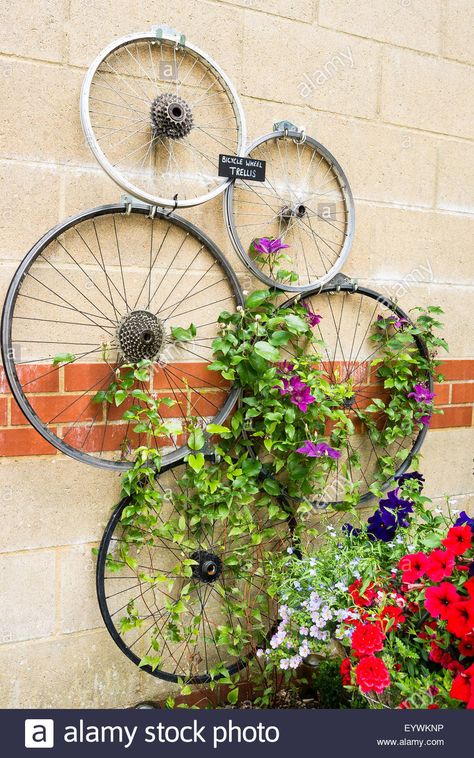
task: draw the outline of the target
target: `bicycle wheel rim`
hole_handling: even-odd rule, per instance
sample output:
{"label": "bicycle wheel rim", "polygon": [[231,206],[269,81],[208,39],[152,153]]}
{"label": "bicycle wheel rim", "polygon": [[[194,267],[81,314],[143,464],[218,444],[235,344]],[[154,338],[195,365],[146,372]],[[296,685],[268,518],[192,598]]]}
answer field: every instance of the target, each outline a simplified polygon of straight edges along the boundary
{"label": "bicycle wheel rim", "polygon": [[[304,295],[303,302],[313,297],[314,308],[324,295],[331,296],[344,293],[349,297],[367,298],[376,303],[370,318],[372,324],[379,303],[381,309],[386,309],[400,319],[412,324],[411,320],[404,310],[389,298],[367,287],[361,286],[349,280],[344,282],[329,284]],[[421,448],[428,432],[428,425],[422,425],[413,436],[405,457],[397,466],[395,471],[382,482],[379,482],[381,491],[386,491],[397,478],[407,471]],[[371,376],[371,369],[366,358],[359,358],[359,353],[350,354],[348,359],[341,359],[342,347],[342,339],[338,348],[337,344],[333,359],[326,351],[327,363],[333,364],[331,371],[334,377],[334,368],[345,368],[345,363],[360,371],[362,375]],[[329,485],[328,490],[337,496],[333,499],[322,499],[315,503],[317,508],[332,506],[342,506],[344,501],[338,498],[339,487],[335,488]],[[413,335],[413,341],[420,355],[429,363],[430,359],[429,352],[426,345],[419,335]],[[364,382],[370,383],[373,379],[365,378],[358,381],[361,405],[367,403],[367,398],[372,396],[373,391],[375,396],[377,391],[370,390],[367,395],[363,394],[367,389]],[[358,500],[358,505],[363,505],[373,499],[374,495],[368,488],[371,484],[375,484],[375,479],[365,481],[368,490]],[[338,314],[329,309],[333,323],[330,327],[337,331],[336,324],[338,315],[342,321],[345,306],[341,306]],[[425,372],[424,380],[430,392],[433,392],[433,378],[431,373]],[[291,298],[282,304],[282,309],[291,306],[299,296]],[[337,462],[336,481],[339,477],[339,462]],[[359,327],[357,322],[353,334],[357,335]],[[322,332],[318,324],[319,336],[323,339]],[[375,450],[370,455],[374,454],[378,463],[378,456]],[[340,347],[339,360],[335,358]],[[362,338],[362,342],[366,340],[367,333]],[[403,439],[399,447],[400,451],[403,443]],[[351,350],[356,348],[352,343]],[[337,366],[342,363],[344,366]]]}
{"label": "bicycle wheel rim", "polygon": [[[217,161],[206,160],[206,168],[213,164],[215,171],[215,186],[201,193],[189,198],[179,196],[179,187],[175,187],[168,196],[148,190],[139,184],[128,179],[107,156],[99,143],[100,136],[95,135],[89,106],[95,74],[108,57],[133,44],[146,43],[151,50],[151,45],[162,44],[176,46],[176,38],[164,32],[159,40],[154,31],[143,34],[132,34],[114,41],[105,48],[92,63],[85,77],[81,91],[80,108],[81,121],[86,140],[94,156],[106,173],[125,191],[144,203],[162,207],[191,207],[202,203],[215,197],[225,190],[229,180],[217,176]],[[245,116],[237,92],[229,78],[216,62],[196,46],[186,41],[183,49],[187,50],[210,71],[223,86],[232,109],[236,132],[236,140],[231,144],[224,144],[219,139],[215,138],[217,154],[223,150],[240,155],[245,144],[246,136]],[[129,92],[128,97],[138,97]],[[148,108],[152,105],[153,98],[151,98]],[[198,123],[198,129],[203,129],[206,125],[200,127]]]}
{"label": "bicycle wheel rim", "polygon": [[[120,625],[117,616],[117,611],[113,611],[113,603],[119,606],[119,613],[123,612],[126,606],[126,598],[123,597],[125,593],[130,592],[130,588],[116,593],[112,584],[113,593],[109,596],[110,573],[107,572],[107,560],[115,560],[110,551],[114,549],[112,543],[123,541],[115,534],[120,534],[120,524],[124,510],[130,502],[130,498],[124,498],[119,504],[113,513],[102,538],[99,550],[96,574],[96,586],[97,596],[102,617],[108,631],[114,641],[121,651],[136,665],[146,672],[158,678],[175,683],[204,684],[221,678],[222,674],[214,675],[207,670],[199,673],[195,672],[180,672],[165,670],[161,668],[154,669],[149,665],[143,665],[142,657],[136,653],[136,642],[127,642],[125,633],[121,633],[117,627]],[[255,653],[257,646],[265,642],[275,626],[277,618],[277,608],[275,604],[274,613],[268,620],[266,634],[261,635],[253,641],[251,646],[240,655],[234,654],[229,662],[224,662],[220,655],[217,661],[225,666],[226,674],[233,675],[246,666]],[[235,590],[229,570],[224,564],[224,554],[220,553],[223,564],[222,575],[216,581],[216,585],[221,580],[226,593],[230,596]],[[179,475],[174,473],[174,469],[181,470],[182,465],[174,464],[163,469],[157,477],[158,483],[170,473],[176,483],[183,481]],[[206,624],[211,636],[207,641],[218,647],[211,628],[215,623],[212,618],[206,614],[205,622],[202,626],[204,634],[206,634]],[[286,536],[281,537],[281,544],[290,544],[291,538],[290,529],[290,519],[282,525],[285,531],[288,522],[288,528]],[[179,549],[179,545],[175,544],[168,549],[173,555],[173,561],[180,558],[176,553]],[[207,656],[211,657],[213,651],[208,647],[205,660],[201,663],[210,670],[210,663]],[[251,572],[248,576],[248,587],[252,586],[255,592],[255,578]],[[171,650],[165,644],[164,649],[175,664],[176,660]],[[213,549],[217,554],[222,545],[217,538]],[[263,527],[270,521],[265,514]],[[259,592],[264,591],[264,583],[257,588]],[[245,580],[240,576],[239,581],[245,585]],[[164,628],[162,624],[159,634],[163,634]],[[206,456],[206,460],[215,460],[210,456]],[[165,542],[163,542],[162,553],[166,548]],[[152,602],[148,599],[147,611]],[[274,544],[280,544],[278,537]],[[214,537],[214,525],[211,533]],[[227,618],[229,621],[229,611],[227,610]],[[166,482],[162,487],[165,492]],[[141,562],[138,568],[144,567]],[[210,599],[209,591],[206,600]],[[201,652],[204,644],[201,642]],[[221,648],[222,655],[226,654]],[[117,596],[121,600],[114,600]],[[163,561],[160,557],[160,566]],[[247,603],[250,598],[247,594]],[[166,514],[168,519],[170,514]]]}
{"label": "bicycle wheel rim", "polygon": [[[241,237],[234,207],[237,203],[236,196],[236,180],[232,180],[226,191],[224,203],[225,222],[235,250],[244,264],[257,278],[268,286],[291,292],[309,293],[317,286],[322,286],[329,282],[341,269],[350,251],[355,231],[355,214],[353,196],[347,179],[341,166],[331,153],[320,143],[311,137],[306,137],[302,142],[301,133],[296,131],[276,131],[258,138],[247,149],[245,153],[249,157],[254,151],[272,141],[291,140],[296,146],[298,158],[300,154],[298,145],[309,145],[314,152],[310,162],[310,172],[315,153],[321,157],[325,171],[329,170],[340,191],[340,209],[329,207],[329,213],[342,214],[345,220],[342,231],[337,236],[342,236],[340,248],[315,232],[310,220],[318,216],[313,212],[301,218],[292,217],[290,233],[294,233],[294,240],[298,246],[297,257],[304,259],[306,283],[293,284],[289,281],[281,282],[276,277],[268,275],[249,253],[249,245],[252,238],[267,236],[279,237],[285,242],[290,242],[288,235],[289,227],[282,223],[280,218],[275,217],[266,222],[246,224],[250,229],[245,240]],[[269,183],[267,188],[275,199],[275,206],[270,208],[281,216],[282,206],[297,207],[302,200],[289,191],[285,196],[277,194],[274,185],[278,183],[272,173],[273,183]],[[321,269],[317,275],[311,275],[309,258],[310,253],[319,258],[318,265]],[[254,187],[260,186],[255,182],[243,182],[250,192],[259,193]],[[334,228],[341,223],[337,218],[327,222]],[[249,205],[249,213],[253,210],[251,200],[240,201]],[[263,199],[263,205],[269,206],[270,200]],[[318,210],[319,218],[324,219],[322,211]],[[267,173],[272,164],[267,161]],[[316,163],[314,167],[319,170],[320,166]],[[291,259],[291,243],[289,256]],[[264,152],[259,157],[264,158]],[[311,243],[310,233],[313,239]]]}
{"label": "bicycle wheel rim", "polygon": [[[207,236],[188,221],[175,216],[171,220],[162,212],[155,212],[152,219],[148,219],[151,210],[146,206],[135,205],[130,208],[130,214],[126,213],[124,206],[120,204],[114,204],[88,210],[71,217],[55,227],[42,237],[25,257],[16,272],[11,283],[6,297],[2,315],[2,354],[6,376],[17,404],[28,421],[48,442],[65,454],[81,462],[85,462],[98,467],[116,470],[124,470],[130,467],[132,461],[116,460],[96,456],[80,450],[74,445],[55,434],[33,408],[28,393],[24,391],[24,386],[18,372],[15,357],[15,338],[12,334],[12,326],[15,318],[19,318],[15,312],[16,306],[23,282],[43,251],[47,253],[49,246],[55,243],[61,235],[84,223],[92,222],[94,229],[99,221],[111,217],[115,228],[115,220],[121,218],[126,225],[128,217],[140,219],[144,224],[149,220],[152,224],[156,221],[168,224],[165,229],[177,230],[183,234],[183,239],[190,240],[205,253],[223,275],[222,281],[229,292],[229,298],[233,301],[235,306],[243,304],[243,296],[237,279],[232,269],[223,255]],[[208,407],[204,397],[205,391],[199,389],[199,382],[192,372],[186,377],[187,371],[183,367],[181,379],[177,376],[175,367],[171,379],[167,377],[166,382],[173,400],[181,408],[180,404],[182,391],[181,382],[187,381],[196,384],[191,405],[195,407],[203,406]],[[220,409],[215,405],[212,398],[208,398],[209,407],[216,411],[215,415],[211,410],[215,423],[220,423],[228,416],[238,397],[239,391],[235,388],[225,389],[227,397],[219,395]],[[165,452],[163,458],[165,464],[180,460],[188,453],[189,449],[186,444],[180,445],[174,444],[174,448]],[[212,338],[208,337],[206,343],[202,343],[198,350],[201,354],[206,349],[210,361]],[[216,300],[215,306],[216,326],[217,316],[221,309],[220,301]],[[102,317],[93,311],[94,320],[90,315],[86,318],[95,322]],[[57,300],[63,305],[69,302],[60,296],[56,294]],[[63,375],[69,364],[59,365],[58,371],[62,370]],[[51,354],[46,361],[42,361],[43,366],[54,359]],[[200,291],[193,293],[191,287],[191,298],[200,295]],[[49,373],[49,365],[48,372],[40,372],[39,379]],[[57,302],[50,302],[50,306],[61,307]],[[34,364],[34,359],[17,363],[27,363]],[[111,325],[103,320],[102,325],[106,324],[109,329],[113,329]],[[166,276],[171,276],[172,269],[168,268]],[[198,305],[197,312],[203,309],[205,305]],[[150,275],[147,287],[151,290],[150,284],[152,280]],[[155,291],[153,297],[158,296],[159,286]],[[159,245],[154,239],[153,244],[160,250]],[[82,325],[82,330],[86,326],[93,326],[88,323]],[[100,388],[96,385],[88,391]],[[110,416],[107,408],[106,419]],[[83,357],[87,358],[87,348]],[[152,258],[150,253],[150,272]],[[158,258],[154,257],[153,266]],[[192,353],[186,346],[185,351]],[[84,300],[88,308],[92,307]],[[81,361],[81,355],[79,355],[79,365]],[[111,434],[109,425],[109,431],[104,433]],[[184,411],[181,415],[184,420]],[[214,387],[212,378],[210,382]],[[202,414],[202,419],[207,418]],[[88,439],[91,444],[93,439]],[[88,303],[92,302],[87,298]],[[217,392],[217,388],[212,391]],[[155,271],[153,267],[153,276]]]}

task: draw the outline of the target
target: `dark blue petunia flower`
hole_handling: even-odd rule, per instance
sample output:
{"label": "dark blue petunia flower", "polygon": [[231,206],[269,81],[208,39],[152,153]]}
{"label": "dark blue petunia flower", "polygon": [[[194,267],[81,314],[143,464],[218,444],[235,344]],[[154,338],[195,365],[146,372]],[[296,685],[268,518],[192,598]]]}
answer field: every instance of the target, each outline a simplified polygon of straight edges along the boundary
{"label": "dark blue petunia flower", "polygon": [[347,523],[343,524],[342,528],[342,532],[350,536],[358,537],[361,533],[361,529],[355,527],[351,524],[347,522]]}
{"label": "dark blue petunia flower", "polygon": [[474,518],[469,517],[465,511],[461,511],[460,515],[453,525],[458,526],[468,525],[473,533],[474,535]]}

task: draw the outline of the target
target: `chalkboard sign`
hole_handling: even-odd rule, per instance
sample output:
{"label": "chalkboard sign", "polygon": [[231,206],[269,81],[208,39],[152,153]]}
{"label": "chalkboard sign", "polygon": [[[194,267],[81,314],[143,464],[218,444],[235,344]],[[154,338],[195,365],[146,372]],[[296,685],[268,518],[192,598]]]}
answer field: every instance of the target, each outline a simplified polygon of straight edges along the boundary
{"label": "chalkboard sign", "polygon": [[265,173],[266,161],[247,157],[219,154],[219,161],[218,176],[235,179],[238,178],[246,180],[264,182],[265,180]]}

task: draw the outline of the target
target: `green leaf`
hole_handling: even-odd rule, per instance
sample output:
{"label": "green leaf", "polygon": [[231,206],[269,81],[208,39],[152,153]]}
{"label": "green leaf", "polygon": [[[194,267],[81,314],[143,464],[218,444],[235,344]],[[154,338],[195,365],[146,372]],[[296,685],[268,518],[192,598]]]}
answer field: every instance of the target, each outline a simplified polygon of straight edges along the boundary
{"label": "green leaf", "polygon": [[280,487],[279,483],[275,480],[270,478],[268,478],[263,481],[263,487],[267,493],[274,496],[278,496],[280,493]]}
{"label": "green leaf", "polygon": [[196,427],[191,433],[188,440],[188,445],[190,449],[195,450],[201,450],[204,445],[205,441],[204,434],[202,430]]}
{"label": "green leaf", "polygon": [[268,361],[275,362],[279,361],[280,355],[279,350],[272,346],[269,342],[263,341],[259,341],[255,343],[254,348],[255,353]]}
{"label": "green leaf", "polygon": [[198,453],[197,455],[191,454],[187,456],[186,460],[190,467],[196,472],[200,471],[204,465],[205,460],[203,453]]}
{"label": "green leaf", "polygon": [[125,390],[121,389],[115,393],[114,400],[116,406],[120,406],[127,398],[127,393]]}
{"label": "green leaf", "polygon": [[239,691],[238,693],[238,688],[233,688],[235,689],[230,690],[227,696],[227,699],[230,704],[234,705],[237,703],[238,697]]}
{"label": "green leaf", "polygon": [[271,336],[269,342],[274,346],[279,346],[287,344],[291,338],[290,332],[281,330],[276,330]]}
{"label": "green leaf", "polygon": [[249,295],[246,301],[246,307],[251,309],[260,306],[268,298],[269,294],[269,290],[256,290]]}
{"label": "green leaf", "polygon": [[197,331],[195,324],[191,324],[188,329],[180,327],[172,327],[171,332],[172,336],[176,341],[183,342],[192,341],[196,337]]}
{"label": "green leaf", "polygon": [[291,314],[286,315],[284,319],[287,325],[289,330],[293,333],[303,333],[308,331],[308,323],[304,320],[298,316],[290,313]]}
{"label": "green leaf", "polygon": [[76,356],[74,354],[70,353],[65,353],[63,354],[59,354],[54,357],[52,362],[53,366],[56,366],[60,364],[65,364],[70,363],[76,360]]}
{"label": "green leaf", "polygon": [[261,468],[261,464],[258,460],[254,459],[245,459],[242,464],[242,469],[244,473],[247,477],[251,477],[256,475],[260,472]]}
{"label": "green leaf", "polygon": [[219,434],[217,435],[228,433],[230,432],[229,428],[221,425],[215,424],[209,424],[206,429],[209,434]]}

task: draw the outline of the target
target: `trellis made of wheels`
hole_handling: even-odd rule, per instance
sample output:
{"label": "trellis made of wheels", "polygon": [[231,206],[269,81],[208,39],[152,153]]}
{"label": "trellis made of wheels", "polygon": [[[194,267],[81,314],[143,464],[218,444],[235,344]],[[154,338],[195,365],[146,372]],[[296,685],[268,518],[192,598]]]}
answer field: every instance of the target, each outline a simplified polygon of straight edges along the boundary
{"label": "trellis made of wheels", "polygon": [[[128,514],[128,497],[116,506],[103,535],[97,562],[97,593],[102,616],[112,638],[127,657],[149,673],[169,681],[203,683],[215,678],[220,666],[232,673],[238,671],[273,627],[279,611],[267,591],[266,560],[269,554],[292,545],[292,516],[276,519],[255,503],[248,511],[264,538],[255,546],[248,521],[243,520],[238,538],[230,536],[229,516],[216,521],[196,518],[198,503],[189,481],[185,460],[192,428],[224,423],[239,401],[239,390],[208,369],[222,309],[232,313],[246,302],[234,270],[212,239],[175,211],[207,202],[222,193],[225,225],[233,247],[247,269],[267,286],[290,294],[281,309],[300,299],[323,317],[317,327],[325,348],[325,368],[331,384],[352,380],[353,395],[343,408],[348,414],[368,405],[381,389],[368,378],[368,368],[379,350],[369,338],[378,316],[410,320],[394,302],[340,274],[351,248],[355,225],[353,196],[341,165],[323,145],[287,120],[276,123],[271,131],[247,145],[244,113],[236,89],[218,64],[179,33],[163,25],[147,33],[130,35],[112,42],[95,59],[85,76],[80,99],[80,116],[87,141],[100,166],[126,193],[121,202],[83,211],[50,229],[24,257],[8,289],[2,316],[2,355],[7,378],[18,407],[38,433],[58,450],[82,463],[122,472],[133,464],[136,449],[144,445],[161,450],[163,463],[156,477],[156,507],[148,520],[138,523]],[[138,433],[122,409],[107,401],[107,390],[124,367],[146,360],[153,370],[135,383],[144,406],[148,392],[171,403],[158,406],[167,434]],[[350,476],[358,479],[362,503],[371,497],[379,459],[388,452],[362,426],[347,440],[340,465],[357,455],[361,465]],[[218,158],[223,153],[266,163],[265,181],[219,177]],[[291,274],[251,251],[254,238],[278,238],[291,247]],[[193,563],[181,633],[177,634],[172,605],[181,601],[183,578],[174,576],[173,567],[186,559]],[[428,427],[422,425],[412,437],[397,439],[401,474],[421,447]],[[218,632],[222,621],[233,626],[237,619],[250,641],[232,656]],[[40,389],[49,378],[57,379],[62,394],[51,396]],[[179,520],[187,538],[176,543],[169,525]],[[161,665],[147,665],[147,657],[159,646]],[[344,497],[335,473],[332,499],[336,502]],[[178,339],[192,322],[194,330],[191,342]],[[417,337],[415,349],[427,359],[426,345]],[[131,606],[141,624],[126,624]],[[253,598],[259,596],[260,612],[252,613]],[[205,466],[222,465],[209,455]]]}

